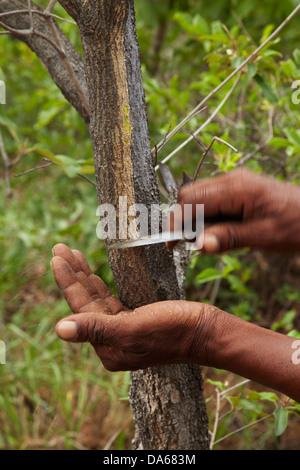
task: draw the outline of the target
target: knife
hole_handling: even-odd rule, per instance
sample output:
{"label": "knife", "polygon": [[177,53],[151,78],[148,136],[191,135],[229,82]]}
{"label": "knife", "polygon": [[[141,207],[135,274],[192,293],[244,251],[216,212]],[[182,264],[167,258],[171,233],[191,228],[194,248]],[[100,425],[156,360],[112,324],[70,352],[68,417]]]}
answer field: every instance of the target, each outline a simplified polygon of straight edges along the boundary
{"label": "knife", "polygon": [[116,248],[120,248],[120,249],[133,247],[149,245],[154,244],[165,243],[169,241],[179,241],[184,240],[184,236],[183,236],[182,232],[171,232],[167,231],[163,232],[149,236],[143,237],[136,239],[127,240],[118,242],[113,244],[108,247],[111,249]]}

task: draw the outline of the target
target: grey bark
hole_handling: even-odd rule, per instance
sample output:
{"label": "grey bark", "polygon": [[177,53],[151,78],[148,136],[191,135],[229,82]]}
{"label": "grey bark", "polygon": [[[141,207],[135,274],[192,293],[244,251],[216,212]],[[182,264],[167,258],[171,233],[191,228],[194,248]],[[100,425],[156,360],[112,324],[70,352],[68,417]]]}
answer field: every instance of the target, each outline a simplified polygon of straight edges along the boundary
{"label": "grey bark", "polygon": [[[60,0],[61,4],[76,21],[79,27],[84,51],[84,71],[81,60],[60,31],[59,36],[83,92],[89,96],[89,118],[82,107],[76,87],[71,91],[66,86],[67,78],[61,70],[55,71],[61,66],[54,51],[43,41],[42,46],[38,37],[19,37],[35,51],[66,97],[86,120],[90,119],[89,129],[93,145],[99,205],[106,202],[118,206],[119,196],[127,196],[129,205],[143,202],[149,209],[152,204],[160,204],[160,196],[152,159],[140,65],[139,50],[135,29],[134,5],[133,0],[87,0],[83,3],[78,0]],[[130,401],[136,428],[136,433],[133,445],[135,449],[209,449],[208,424],[200,367],[189,365],[172,365],[133,372],[130,393]],[[182,275],[179,283],[172,253],[163,244],[124,250],[110,249],[108,241],[108,257],[121,301],[131,308],[162,300],[182,298]],[[0,12],[13,7],[24,8],[26,1],[0,1]],[[23,26],[19,23],[20,18],[9,19],[14,28],[28,28],[28,19],[23,19]],[[45,23],[35,26],[51,34]],[[44,55],[43,46],[47,51]]]}
{"label": "grey bark", "polygon": [[[17,14],[9,16],[0,16],[0,23],[7,27],[12,28],[17,31],[13,35],[28,45],[37,56],[53,80],[60,89],[64,96],[79,113],[87,124],[89,123],[89,110],[82,97],[88,102],[88,94],[85,77],[83,61],[81,56],[58,26],[56,22],[45,16],[34,14],[33,21],[34,31],[45,36],[57,46],[57,50],[46,40],[34,34],[18,34],[18,31],[29,30],[30,26],[29,14]],[[0,0],[0,14],[12,12],[27,9],[28,5],[27,0]],[[32,3],[32,8],[36,10],[43,11],[40,7]],[[60,50],[61,54],[57,51]]]}
{"label": "grey bark", "polygon": [[[99,203],[118,203],[118,197],[127,195],[128,201],[148,205],[160,203],[158,186],[152,159],[140,65],[139,50],[135,30],[134,6],[132,1],[85,2],[78,20],[84,51],[87,81],[92,99],[90,104],[91,112],[90,132],[93,143]],[[133,372],[131,378],[130,401],[136,427],[134,449],[208,449],[208,424],[200,368],[188,365],[174,365]],[[109,260],[121,301],[131,308],[165,299],[177,299],[181,297],[172,254],[162,245],[121,250],[108,250]],[[125,127],[124,108],[129,110],[130,131]]]}

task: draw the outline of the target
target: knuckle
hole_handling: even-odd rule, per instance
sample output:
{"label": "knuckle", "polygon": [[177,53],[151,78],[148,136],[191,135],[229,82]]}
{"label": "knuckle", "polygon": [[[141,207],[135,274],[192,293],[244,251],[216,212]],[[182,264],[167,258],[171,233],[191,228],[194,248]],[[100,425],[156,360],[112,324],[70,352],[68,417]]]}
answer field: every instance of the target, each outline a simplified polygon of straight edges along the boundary
{"label": "knuckle", "polygon": [[[224,237],[224,248],[230,249],[234,249],[240,247],[241,242],[239,234],[235,227],[231,227],[229,226],[226,232],[226,237]],[[221,245],[222,247],[222,242]]]}
{"label": "knuckle", "polygon": [[102,331],[98,328],[97,321],[97,316],[96,314],[94,315],[89,317],[85,326],[85,329],[88,341],[93,344],[101,343],[103,335]]}

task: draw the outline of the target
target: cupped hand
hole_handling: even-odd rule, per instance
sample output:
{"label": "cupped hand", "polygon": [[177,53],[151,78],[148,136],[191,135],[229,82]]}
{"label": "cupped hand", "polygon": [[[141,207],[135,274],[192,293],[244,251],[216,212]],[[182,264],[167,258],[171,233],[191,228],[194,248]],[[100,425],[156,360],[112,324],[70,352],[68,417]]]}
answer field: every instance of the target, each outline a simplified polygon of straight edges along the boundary
{"label": "cupped hand", "polygon": [[[268,176],[251,172],[245,169],[239,169],[218,177],[210,178],[183,186],[179,192],[178,201],[180,208],[170,219],[169,223],[171,229],[178,230],[182,228],[185,204],[191,204],[193,208],[193,216],[195,216],[196,204],[204,204],[204,219],[209,225],[205,227],[204,236],[198,238],[198,250],[204,253],[219,253],[238,248],[255,248],[285,253],[300,251],[300,187],[276,180]],[[173,248],[177,242],[168,242],[169,248]]]}
{"label": "cupped hand", "polygon": [[212,337],[213,323],[216,308],[195,302],[179,301],[164,301],[140,307],[134,310],[130,310],[111,294],[104,282],[92,272],[83,254],[76,250],[70,250],[66,245],[58,244],[53,249],[53,257],[51,261],[51,267],[57,284],[74,314],[62,319],[56,326],[56,333],[63,340],[74,342],[90,342],[104,365],[110,371],[123,370],[135,370],[157,365],[175,363],[189,363],[196,362],[207,366],[210,361],[208,354],[209,348],[208,343]]}

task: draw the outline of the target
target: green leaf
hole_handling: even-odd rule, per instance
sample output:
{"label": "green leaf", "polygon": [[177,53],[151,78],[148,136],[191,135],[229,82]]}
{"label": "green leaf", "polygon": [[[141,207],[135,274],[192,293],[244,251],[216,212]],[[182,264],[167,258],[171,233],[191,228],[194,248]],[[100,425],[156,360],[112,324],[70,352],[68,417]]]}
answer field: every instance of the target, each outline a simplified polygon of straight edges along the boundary
{"label": "green leaf", "polygon": [[250,63],[252,62],[248,63],[247,68],[249,76],[252,78],[256,75],[257,71],[257,65],[254,63]]}
{"label": "green leaf", "polygon": [[262,44],[268,37],[269,39],[269,37],[274,29],[274,25],[270,24],[268,25],[264,28],[262,36],[260,41],[261,43]]}
{"label": "green leaf", "polygon": [[235,407],[237,407],[239,404],[241,399],[240,396],[230,396],[226,397],[229,402]]}
{"label": "green leaf", "polygon": [[295,309],[291,309],[293,310],[286,311],[282,318],[277,322],[270,326],[273,331],[276,331],[281,328],[283,328],[287,330],[287,331],[292,329],[293,325],[293,322],[297,314],[297,312]]}
{"label": "green leaf", "polygon": [[92,165],[81,165],[79,168],[79,173],[87,175],[91,175],[95,173],[95,167]]}
{"label": "green leaf", "polygon": [[288,410],[285,408],[277,408],[274,413],[275,421],[275,432],[276,436],[280,436],[285,430],[287,426],[288,420]]}
{"label": "green leaf", "polygon": [[222,278],[222,274],[220,273],[218,269],[214,268],[208,268],[204,270],[201,273],[196,276],[198,283],[200,283],[200,284],[208,282]]}
{"label": "green leaf", "polygon": [[227,254],[224,254],[222,257],[223,262],[233,270],[237,270],[237,271],[241,269],[241,264],[238,258],[231,256]]}
{"label": "green leaf", "polygon": [[209,31],[208,25],[205,19],[200,16],[202,15],[197,14],[193,16],[191,14],[183,12],[176,12],[173,16],[173,18],[181,27],[185,32],[193,36],[201,36],[207,34]]}
{"label": "green leaf", "polygon": [[38,115],[38,119],[35,125],[35,128],[38,129],[44,128],[46,126],[60,113],[65,105],[63,102],[56,105],[55,105],[48,109],[42,109]]}
{"label": "green leaf", "polygon": [[217,381],[210,379],[208,379],[205,381],[213,385],[214,385],[219,388],[219,389],[223,391],[226,388],[222,381]]}
{"label": "green leaf", "polygon": [[237,69],[244,61],[244,58],[242,57],[235,57],[232,61],[232,66]]}
{"label": "green leaf", "polygon": [[293,60],[292,59],[288,59],[288,60],[279,62],[282,70],[285,76],[289,78],[291,77],[294,78],[297,72],[297,68]]}
{"label": "green leaf", "polygon": [[287,335],[292,337],[299,338],[300,338],[300,332],[295,329],[294,329],[290,331]]}
{"label": "green leaf", "polygon": [[300,66],[300,49],[295,49],[293,52],[293,57],[297,66]]}
{"label": "green leaf", "polygon": [[261,75],[256,74],[254,78],[254,79],[259,86],[262,90],[265,97],[270,103],[277,103],[278,101],[278,97],[276,93],[270,84],[265,81]]}
{"label": "green leaf", "polygon": [[278,137],[274,137],[269,143],[269,145],[271,145],[275,147],[276,148],[284,148],[289,146],[289,141],[287,139]]}
{"label": "green leaf", "polygon": [[278,396],[274,393],[272,392],[258,392],[254,390],[249,390],[248,393],[248,398],[251,400],[266,400],[274,402],[279,400]]}
{"label": "green leaf", "polygon": [[300,147],[300,135],[299,131],[296,130],[291,128],[284,128],[284,132],[286,135],[290,143],[297,147]]}
{"label": "green leaf", "polygon": [[77,175],[80,171],[80,166],[77,161],[67,156],[63,155],[57,155],[56,154],[55,159],[59,166],[61,166],[67,175],[72,178],[73,177]]}

